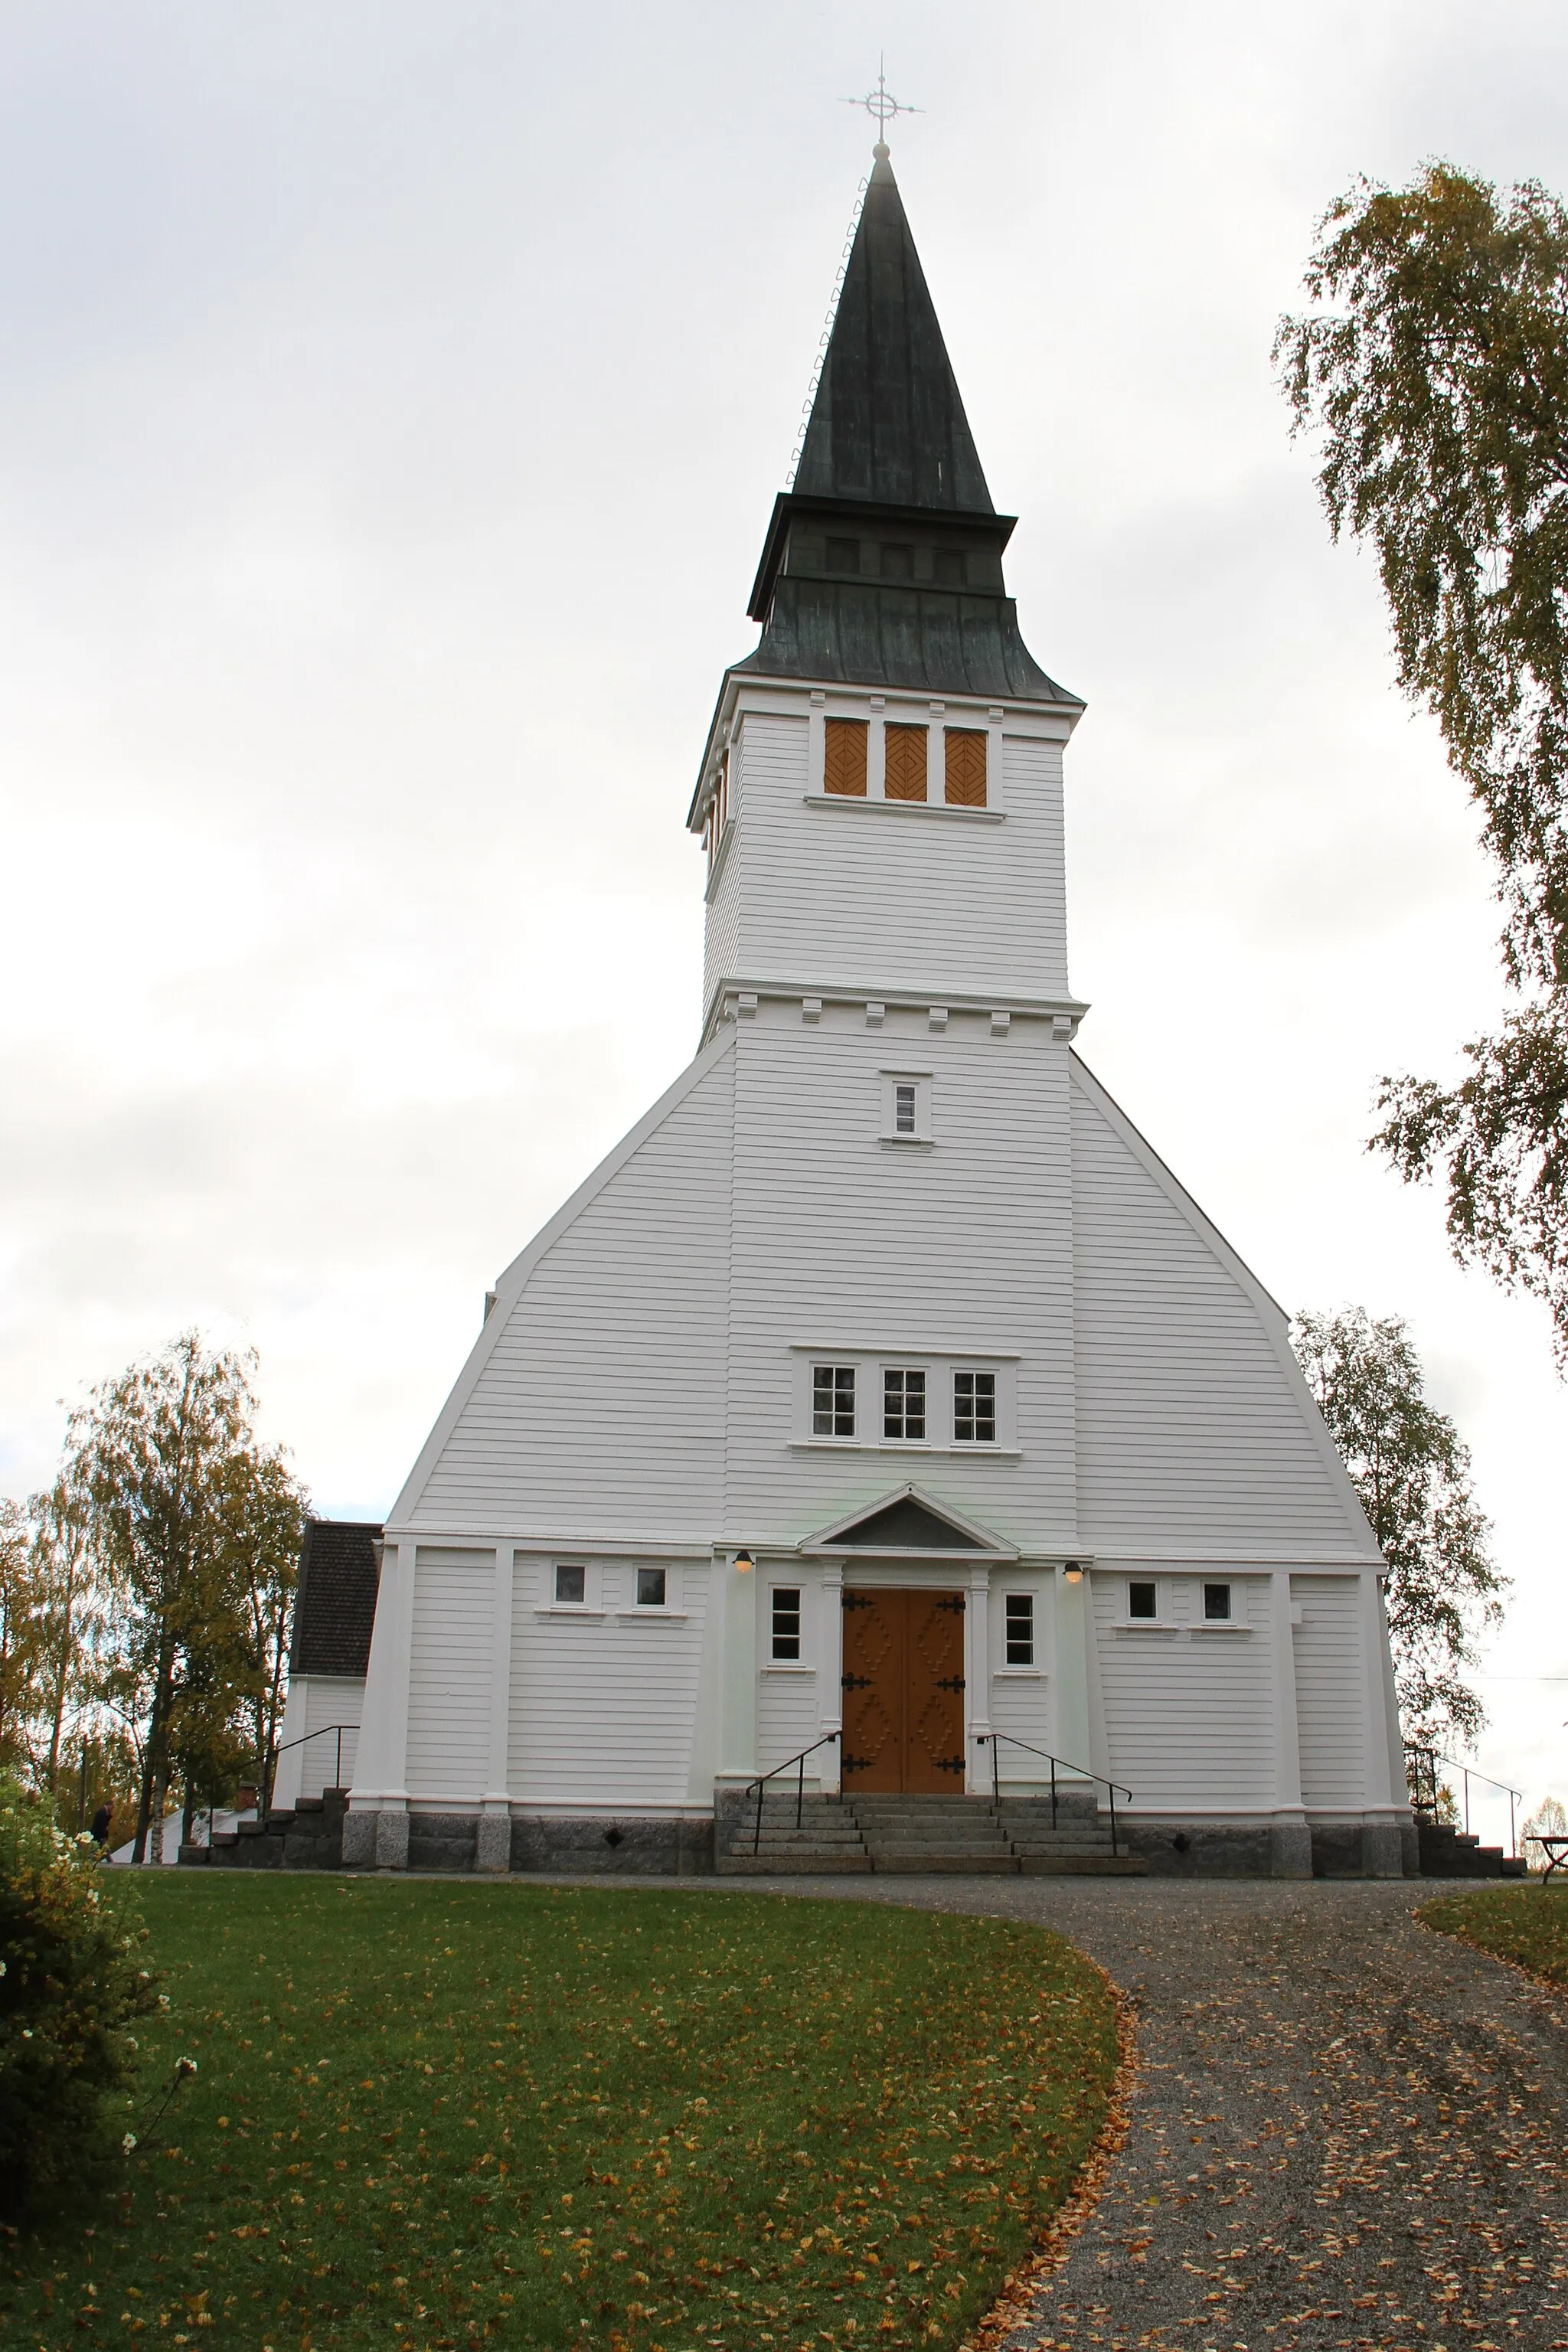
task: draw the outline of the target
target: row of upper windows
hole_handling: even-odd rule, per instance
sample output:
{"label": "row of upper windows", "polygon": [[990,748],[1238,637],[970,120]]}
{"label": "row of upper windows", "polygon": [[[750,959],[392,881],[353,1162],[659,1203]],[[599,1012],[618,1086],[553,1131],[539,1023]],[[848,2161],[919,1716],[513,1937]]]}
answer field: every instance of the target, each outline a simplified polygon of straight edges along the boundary
{"label": "row of upper windows", "polygon": [[[888,1366],[882,1369],[881,1419],[883,1441],[924,1443],[927,1438],[928,1369]],[[822,1363],[812,1367],[812,1433],[815,1437],[853,1439],[858,1435],[858,1367]],[[992,1444],[997,1440],[996,1379],[994,1372],[960,1370],[952,1372],[952,1434],[955,1443]]]}
{"label": "row of upper windows", "polygon": [[[883,797],[889,801],[923,803],[931,799],[931,728],[924,724],[889,720],[883,724],[884,761]],[[942,729],[942,801],[949,806],[984,809],[987,804],[987,731],[984,729],[946,726]],[[828,718],[825,722],[824,791],[832,796],[865,798],[868,794],[869,723],[860,719]]]}

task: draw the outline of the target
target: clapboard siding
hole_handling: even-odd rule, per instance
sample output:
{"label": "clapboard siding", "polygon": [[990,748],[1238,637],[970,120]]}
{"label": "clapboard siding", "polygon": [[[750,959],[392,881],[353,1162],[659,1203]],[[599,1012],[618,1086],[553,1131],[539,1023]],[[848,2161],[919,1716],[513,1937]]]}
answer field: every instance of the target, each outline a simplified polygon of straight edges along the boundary
{"label": "clapboard siding", "polygon": [[[668,1619],[622,1618],[612,1608],[603,1618],[568,1619],[538,1613],[538,1580],[520,1572],[514,1581],[509,1723],[509,1789],[514,1801],[534,1806],[563,1805],[632,1808],[682,1804],[687,1798],[710,1564],[695,1560],[679,1565],[682,1615]],[[629,1567],[611,1589],[629,1596],[632,1587]]]}
{"label": "clapboard siding", "polygon": [[1292,1631],[1303,1803],[1314,1808],[1358,1808],[1367,1801],[1366,1776],[1365,1674],[1359,1579],[1313,1576],[1291,1579],[1291,1601],[1301,1612],[1301,1621]]}
{"label": "clapboard siding", "polygon": [[1085,1542],[1101,1548],[1250,1549],[1343,1551],[1371,1549],[1363,1525],[1352,1518],[1313,1426],[1313,1407],[1289,1373],[1258,1306],[1205,1236],[1200,1219],[1170,1196],[1134,1143],[1107,1116],[1092,1083],[1075,1060],[1072,1087],[1079,1509]]}
{"label": "clapboard siding", "polygon": [[[805,977],[820,985],[1049,996],[1067,991],[1060,746],[1026,737],[1003,739],[1003,822],[995,824],[898,814],[857,799],[808,803],[808,721],[801,716],[747,712],[738,730],[742,803],[721,887],[737,892],[732,971],[764,978]],[[938,760],[932,798],[942,793]]]}
{"label": "clapboard siding", "polygon": [[[1023,1549],[1075,1540],[1070,1191],[1065,1100],[1067,1055],[1039,1030],[994,1040],[984,1034],[887,1036],[756,1024],[738,1029],[727,1419],[731,1521],[755,1541],[793,1540],[910,1477]],[[791,1447],[795,1347],[855,1343],[1017,1354],[1022,1461],[862,1448],[854,1453]],[[908,1150],[882,1143],[882,1070],[903,1067],[932,1072],[933,1148]]]}
{"label": "clapboard siding", "polygon": [[504,1323],[415,1507],[415,1524],[437,1529],[479,1526],[680,1540],[712,1529],[721,1502],[731,1094],[730,1055],[721,1055],[542,1255],[504,1317]]}
{"label": "clapboard siding", "polygon": [[300,1732],[308,1737],[300,1753],[299,1796],[318,1798],[328,1786],[351,1787],[358,1746],[358,1728],[345,1730],[342,1738],[342,1780],[333,1780],[338,1769],[338,1742],[328,1727],[338,1724],[359,1725],[365,1685],[362,1679],[314,1676],[301,1678],[305,1703]]}
{"label": "clapboard siding", "polygon": [[[1184,1571],[1171,1580],[1174,1630],[1123,1631],[1122,1572],[1114,1562],[1100,1562],[1093,1577],[1093,1618],[1110,1775],[1131,1790],[1135,1810],[1262,1808],[1274,1802],[1274,1715],[1267,1581],[1222,1571],[1232,1583],[1237,1620],[1251,1630],[1215,1635],[1199,1630],[1198,1579]],[[1151,1573],[1142,1563],[1131,1572]]]}
{"label": "clapboard siding", "polygon": [[[816,1703],[817,1677],[815,1672],[792,1674],[764,1672],[760,1678],[757,1720],[759,1769],[765,1771],[801,1753],[816,1740]],[[831,1756],[825,1750],[806,1760],[808,1776],[833,1769]]]}
{"label": "clapboard siding", "polygon": [[408,1793],[414,1801],[442,1798],[480,1799],[486,1787],[490,1706],[490,1670],[495,1582],[494,1553],[419,1547],[415,1575],[406,1767]]}

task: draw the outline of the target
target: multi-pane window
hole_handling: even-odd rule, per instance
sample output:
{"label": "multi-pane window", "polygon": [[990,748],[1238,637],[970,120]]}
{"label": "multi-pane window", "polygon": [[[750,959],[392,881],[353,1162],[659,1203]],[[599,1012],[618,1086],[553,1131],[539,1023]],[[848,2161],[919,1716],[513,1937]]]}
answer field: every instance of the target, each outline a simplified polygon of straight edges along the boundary
{"label": "multi-pane window", "polygon": [[1128,1615],[1131,1620],[1152,1621],[1157,1619],[1157,1584],[1152,1580],[1130,1580],[1128,1587]]}
{"label": "multi-pane window", "polygon": [[945,729],[944,762],[944,795],[947,805],[984,808],[986,804],[986,766],[987,739],[984,730]]}
{"label": "multi-pane window", "polygon": [[813,1367],[813,1431],[814,1436],[852,1438],[855,1434],[855,1368],[819,1363]]}
{"label": "multi-pane window", "polygon": [[889,721],[885,726],[885,796],[889,801],[924,802],[927,798],[928,730],[925,726]]}
{"label": "multi-pane window", "polygon": [[1230,1621],[1232,1613],[1231,1598],[1231,1587],[1228,1583],[1215,1582],[1205,1582],[1204,1586],[1204,1618],[1208,1622],[1223,1622]]}
{"label": "multi-pane window", "polygon": [[914,1081],[896,1081],[893,1087],[894,1131],[896,1135],[914,1136],[917,1132],[917,1089]]}
{"label": "multi-pane window", "polygon": [[557,1605],[583,1605],[585,1598],[585,1569],[581,1565],[556,1564],[554,1579],[554,1601]]}
{"label": "multi-pane window", "polygon": [[826,793],[838,796],[865,797],[867,793],[868,723],[864,720],[829,718],[825,721],[825,754],[824,788]]}
{"label": "multi-pane window", "polygon": [[954,1408],[953,1433],[956,1443],[994,1443],[996,1435],[995,1376],[994,1372],[957,1371],[954,1375]]}
{"label": "multi-pane window", "polygon": [[1010,1666],[1032,1666],[1034,1663],[1034,1596],[1028,1593],[1008,1593],[1005,1601],[1005,1664]]}
{"label": "multi-pane window", "polygon": [[771,1652],[773,1661],[798,1662],[801,1655],[801,1609],[802,1596],[800,1589],[775,1587],[772,1591]]}
{"label": "multi-pane window", "polygon": [[926,1375],[923,1369],[888,1369],[884,1370],[884,1437],[892,1440],[923,1440],[926,1434]]}
{"label": "multi-pane window", "polygon": [[668,1583],[668,1571],[661,1568],[639,1568],[637,1571],[636,1599],[638,1607],[663,1608],[667,1605]]}

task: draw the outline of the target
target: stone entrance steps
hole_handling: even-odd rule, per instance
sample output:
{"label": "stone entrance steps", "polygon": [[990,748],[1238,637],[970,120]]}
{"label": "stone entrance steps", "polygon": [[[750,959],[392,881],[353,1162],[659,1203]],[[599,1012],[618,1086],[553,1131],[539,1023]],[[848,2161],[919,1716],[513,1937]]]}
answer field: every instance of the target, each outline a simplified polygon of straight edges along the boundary
{"label": "stone entrance steps", "polygon": [[272,1811],[265,1822],[242,1820],[234,1830],[216,1832],[209,1846],[180,1847],[180,1863],[234,1868],[337,1868],[341,1866],[342,1823],[347,1809],[347,1790],[327,1790],[321,1798],[301,1798],[293,1811]]}
{"label": "stone entrance steps", "polygon": [[807,1795],[797,1829],[795,1799],[768,1792],[759,1834],[754,1802],[719,1821],[715,1867],[723,1875],[875,1872],[879,1874],[1142,1875],[1147,1867],[1141,1859],[1113,1852],[1109,1829],[1101,1824],[1092,1798],[1063,1797],[1053,1827],[1049,1799],[1006,1801],[968,1796],[861,1795],[844,1799]]}
{"label": "stone entrance steps", "polygon": [[1507,1856],[1500,1846],[1482,1846],[1479,1838],[1450,1825],[1417,1816],[1417,1828],[1420,1873],[1424,1876],[1489,1879],[1526,1877],[1529,1866],[1524,1857]]}

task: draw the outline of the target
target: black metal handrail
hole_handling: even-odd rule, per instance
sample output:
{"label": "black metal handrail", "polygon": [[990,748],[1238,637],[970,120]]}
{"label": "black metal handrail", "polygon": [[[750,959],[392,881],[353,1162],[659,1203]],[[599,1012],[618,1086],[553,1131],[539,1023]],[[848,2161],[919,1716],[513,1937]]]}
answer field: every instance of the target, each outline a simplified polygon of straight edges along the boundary
{"label": "black metal handrail", "polygon": [[753,1856],[760,1852],[760,1837],[765,1792],[768,1781],[795,1768],[797,1771],[796,1830],[802,1826],[804,1801],[804,1764],[806,1759],[826,1745],[837,1743],[841,1738],[840,1731],[835,1730],[824,1736],[807,1748],[745,1786],[742,1797],[748,1799],[753,1787],[757,1793],[757,1806],[753,1842]]}
{"label": "black metal handrail", "polygon": [[[336,1744],[333,1787],[342,1787],[342,1738],[344,1731],[359,1731],[361,1725],[337,1724],[317,1728],[279,1747],[274,1752],[272,1786],[275,1790],[277,1766],[283,1753],[306,1744],[311,1739],[331,1733],[336,1733]],[[271,1791],[262,1790],[258,1817],[264,1822],[268,1817],[271,1801]]]}
{"label": "black metal handrail", "polygon": [[1131,1805],[1132,1791],[1093,1771],[1016,1738],[1012,1735],[994,1733],[973,1735],[978,1744],[992,1744],[994,1802],[1000,1803],[999,1782],[998,1743],[1003,1739],[1050,1763],[1050,1790],[1053,1832],[1058,1824],[1058,1768],[1094,1785],[1105,1785],[1110,1792],[1110,1811],[1113,1857],[1120,1858],[1114,1798],[1120,1792]]}
{"label": "black metal handrail", "polygon": [[[1464,1833],[1469,1834],[1469,1781],[1472,1777],[1510,1796],[1510,1853],[1517,1854],[1517,1808],[1524,1792],[1433,1748],[1405,1742],[1404,1754],[1414,1762],[1415,1793],[1411,1800],[1413,1811],[1430,1813],[1435,1822],[1438,1813],[1438,1792],[1436,1766],[1440,1763],[1460,1773],[1464,1783]],[[1430,1794],[1422,1794],[1422,1765],[1426,1769],[1426,1786]]]}

